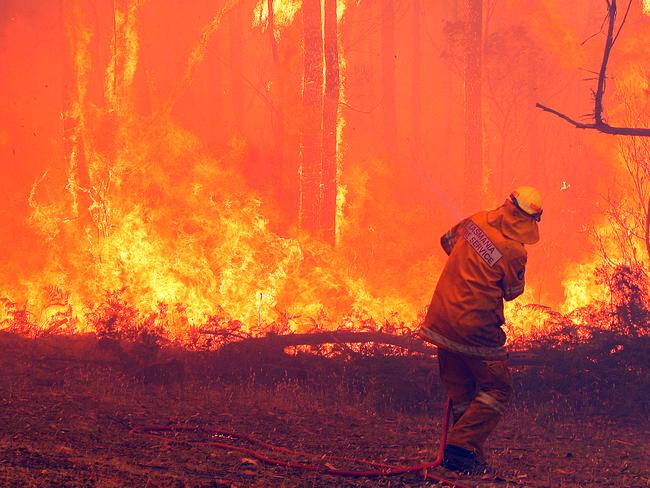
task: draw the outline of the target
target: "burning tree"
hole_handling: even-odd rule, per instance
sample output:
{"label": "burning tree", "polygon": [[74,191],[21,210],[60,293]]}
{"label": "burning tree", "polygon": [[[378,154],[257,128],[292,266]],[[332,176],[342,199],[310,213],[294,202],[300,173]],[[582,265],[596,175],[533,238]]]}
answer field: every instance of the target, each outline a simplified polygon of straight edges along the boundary
{"label": "burning tree", "polygon": [[321,237],[334,244],[336,229],[339,110],[340,86],[339,64],[337,0],[324,0],[324,6],[320,0],[308,0],[303,3],[304,54],[303,107],[302,150],[300,172],[300,204],[299,219],[300,227]]}
{"label": "burning tree", "polygon": [[321,0],[308,0],[303,3],[304,52],[303,105],[303,113],[300,179],[300,206],[299,223],[301,228],[315,233],[320,227],[320,205],[321,199],[320,192],[322,173],[322,118],[323,96],[323,47],[321,11]]}
{"label": "burning tree", "polygon": [[320,192],[320,214],[322,235],[329,242],[334,243],[336,234],[336,227],[339,157],[338,145],[339,139],[339,122],[340,78],[338,35],[337,0],[324,0],[324,42],[325,82],[323,102],[322,148],[322,180]]}

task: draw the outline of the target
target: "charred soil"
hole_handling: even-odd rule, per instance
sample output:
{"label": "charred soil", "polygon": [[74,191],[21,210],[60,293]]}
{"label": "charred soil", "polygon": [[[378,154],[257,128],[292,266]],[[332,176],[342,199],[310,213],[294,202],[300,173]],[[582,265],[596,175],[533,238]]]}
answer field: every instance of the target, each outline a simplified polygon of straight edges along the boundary
{"label": "charred soil", "polygon": [[[342,468],[359,467],[326,457],[336,455],[400,465],[433,460],[437,451],[444,395],[437,383],[435,361],[428,357],[369,354],[329,357],[306,354],[227,358],[211,352],[189,352],[169,347],[157,350],[96,339],[91,336],[26,338],[0,333],[0,486],[172,486],[176,487],[317,486],[437,486],[417,473],[394,478],[341,478],[263,464],[240,451],[213,448],[200,441],[215,440],[206,433],[139,434],[132,431],[140,426],[179,424],[209,427],[250,435],[272,444],[321,455],[319,462]],[[611,486],[650,487],[650,425],[648,421],[647,368],[644,376],[637,375],[632,359],[613,360],[631,348],[591,347],[588,351],[543,351],[550,363],[546,366],[520,366],[513,372],[518,394],[488,445],[489,461],[500,477],[459,477],[438,467],[434,473],[472,486],[593,487]],[[221,436],[216,440],[254,449],[274,457],[289,458],[243,441]],[[608,358],[604,363],[594,359],[599,351]],[[648,344],[639,337],[634,344]]]}

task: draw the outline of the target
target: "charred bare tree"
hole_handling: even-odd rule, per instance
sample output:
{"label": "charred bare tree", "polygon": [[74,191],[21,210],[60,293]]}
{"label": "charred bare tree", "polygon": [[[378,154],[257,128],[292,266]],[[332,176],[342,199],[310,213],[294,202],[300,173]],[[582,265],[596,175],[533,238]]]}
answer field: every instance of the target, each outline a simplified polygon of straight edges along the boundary
{"label": "charred bare tree", "polygon": [[[634,238],[642,239],[645,245],[647,254],[650,258],[650,191],[647,186],[650,179],[650,172],[647,161],[647,155],[650,151],[646,142],[638,137],[650,137],[650,128],[640,128],[628,126],[613,126],[604,121],[603,114],[604,110],[603,97],[605,92],[607,76],[607,66],[613,47],[625,24],[632,4],[629,0],[623,19],[616,28],[617,5],[616,0],[607,0],[607,17],[608,25],[602,60],[597,80],[597,86],[594,96],[594,111],[593,115],[594,122],[588,123],[582,123],[556,110],[539,103],[535,105],[542,110],[554,114],[577,128],[595,130],[607,134],[627,136],[632,136],[629,143],[621,141],[621,149],[626,168],[632,180],[633,186],[633,195],[640,210],[640,217],[633,216],[632,220],[638,222],[630,224],[630,217],[623,214],[623,207],[615,202],[610,202],[608,216],[614,227],[620,229],[622,237],[618,239],[623,256],[634,255],[634,245],[630,242]],[[642,225],[638,223],[639,218],[643,221]],[[632,248],[632,252],[627,251]],[[632,109],[631,105],[628,110]]]}
{"label": "charred bare tree", "polygon": [[333,244],[335,240],[336,220],[337,174],[337,125],[340,88],[337,17],[337,0],[324,0],[324,48],[325,70],[325,89],[323,107],[322,173],[321,196],[321,208],[320,213],[321,221],[320,230],[324,239]]}
{"label": "charred bare tree", "polygon": [[624,25],[632,3],[630,0],[627,7],[624,17],[615,33],[616,23],[617,7],[616,0],[606,0],[608,10],[607,14],[608,26],[602,61],[598,77],[597,87],[594,96],[594,112],[593,114],[594,122],[588,123],[582,123],[554,109],[538,103],[535,105],[542,110],[554,114],[579,129],[592,129],[603,133],[615,135],[632,136],[650,137],[650,128],[620,127],[609,125],[603,118],[603,98],[605,90],[607,66],[612,49]]}
{"label": "charred bare tree", "polygon": [[[483,17],[483,0],[466,0],[465,6],[466,14],[466,48],[464,60],[465,102],[465,136],[464,140],[465,154],[464,176],[465,186],[465,195],[470,196],[473,200],[482,194],[481,189],[483,177],[482,164],[483,155],[482,106],[482,39]],[[468,200],[464,204],[469,205]]]}
{"label": "charred bare tree", "polygon": [[314,233],[318,231],[320,224],[320,190],[322,166],[321,162],[322,150],[322,118],[323,96],[323,42],[321,16],[321,0],[304,0],[302,9],[303,17],[304,49],[303,102],[302,148],[300,171],[300,192],[299,225],[302,230]]}

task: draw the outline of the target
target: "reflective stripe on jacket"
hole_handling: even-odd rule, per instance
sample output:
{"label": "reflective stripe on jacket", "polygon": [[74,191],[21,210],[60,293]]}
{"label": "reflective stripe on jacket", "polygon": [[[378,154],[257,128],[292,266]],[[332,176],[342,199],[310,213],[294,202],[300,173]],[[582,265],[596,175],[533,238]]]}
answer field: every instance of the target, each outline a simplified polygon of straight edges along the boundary
{"label": "reflective stripe on jacket", "polygon": [[449,257],[440,277],[420,332],[422,337],[444,349],[475,357],[490,359],[503,359],[508,356],[504,346],[506,337],[501,327],[504,322],[503,300],[512,300],[523,293],[525,285],[525,270],[527,254],[523,243],[535,243],[539,238],[537,223],[517,209],[509,200],[504,205],[492,211],[478,213],[456,225],[441,238],[441,245]]}

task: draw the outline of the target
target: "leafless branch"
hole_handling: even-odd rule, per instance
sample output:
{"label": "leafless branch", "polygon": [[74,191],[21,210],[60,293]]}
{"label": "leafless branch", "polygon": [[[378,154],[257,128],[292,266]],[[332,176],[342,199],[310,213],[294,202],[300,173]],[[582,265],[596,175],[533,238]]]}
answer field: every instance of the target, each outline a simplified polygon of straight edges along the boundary
{"label": "leafless branch", "polygon": [[611,126],[603,122],[599,123],[581,123],[556,110],[536,102],[536,106],[542,110],[553,114],[561,118],[577,128],[582,129],[591,129],[608,134],[617,135],[631,136],[650,137],[650,128],[643,128],[621,127]]}
{"label": "leafless branch", "polygon": [[595,128],[595,124],[591,123],[587,124],[579,122],[563,114],[556,110],[536,102],[536,106],[542,110],[553,114],[559,117],[578,128],[583,129],[591,129]]}
{"label": "leafless branch", "polygon": [[601,34],[604,26],[607,21],[607,17],[605,17],[600,27],[599,31],[590,36],[582,42],[581,41],[580,46],[582,46],[588,42],[589,40],[593,38],[599,34]]}
{"label": "leafless branch", "polygon": [[612,41],[612,47],[618,38],[622,28],[626,21],[631,7],[632,1],[633,0],[629,0],[628,5],[626,9],[626,11],[622,21]]}
{"label": "leafless branch", "polygon": [[628,4],[624,17],[615,34],[614,33],[616,21],[616,0],[607,1],[608,14],[606,18],[608,22],[607,36],[604,49],[595,97],[594,106],[594,123],[581,123],[562,113],[539,103],[535,105],[542,110],[553,114],[561,118],[575,127],[581,129],[588,129],[595,130],[607,134],[629,136],[650,137],[650,128],[619,127],[610,125],[603,121],[603,98],[607,78],[606,74],[606,70],[612,48],[619,35],[627,19],[631,4],[631,0]]}

